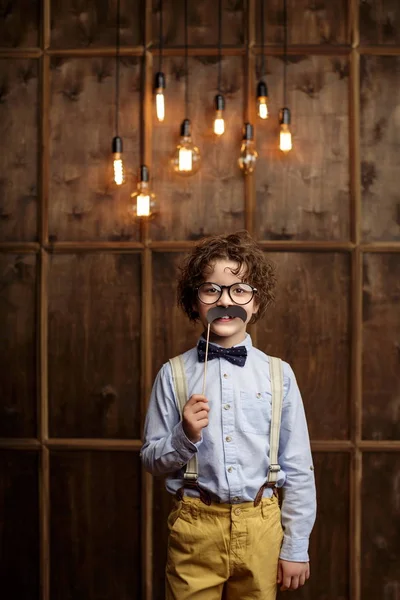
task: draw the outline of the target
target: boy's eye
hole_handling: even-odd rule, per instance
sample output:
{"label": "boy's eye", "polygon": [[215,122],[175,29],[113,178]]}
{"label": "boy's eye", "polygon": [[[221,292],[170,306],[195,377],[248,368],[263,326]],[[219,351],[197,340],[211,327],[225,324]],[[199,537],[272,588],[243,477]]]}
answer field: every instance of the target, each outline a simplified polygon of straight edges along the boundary
{"label": "boy's eye", "polygon": [[210,285],[203,285],[201,290],[208,294],[212,295],[213,294],[218,294],[220,290],[215,287],[216,286]]}

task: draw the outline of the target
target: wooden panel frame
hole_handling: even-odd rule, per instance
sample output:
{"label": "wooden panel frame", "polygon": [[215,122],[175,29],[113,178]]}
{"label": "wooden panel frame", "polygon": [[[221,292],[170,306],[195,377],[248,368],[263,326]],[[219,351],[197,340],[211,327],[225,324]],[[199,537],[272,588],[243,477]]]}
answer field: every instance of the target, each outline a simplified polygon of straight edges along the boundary
{"label": "wooden panel frame", "polygon": [[[39,127],[40,146],[39,168],[38,243],[0,243],[0,251],[37,254],[38,262],[37,295],[37,319],[39,359],[37,365],[38,430],[36,439],[0,439],[0,448],[16,448],[21,451],[38,450],[40,455],[39,494],[41,589],[41,600],[50,600],[49,582],[50,576],[49,522],[50,516],[49,487],[49,452],[52,447],[71,449],[78,448],[95,448],[111,451],[125,449],[137,453],[140,448],[140,440],[51,440],[48,436],[47,353],[47,277],[49,252],[81,252],[101,250],[115,251],[134,249],[142,254],[142,298],[151,308],[152,280],[152,253],[159,251],[176,251],[189,249],[193,243],[181,241],[152,242],[147,224],[142,224],[140,242],[49,243],[48,236],[49,136],[49,76],[51,56],[113,56],[114,48],[90,48],[50,49],[50,0],[41,0],[42,18],[39,46],[34,48],[0,48],[0,58],[33,58],[39,60],[40,82],[40,104]],[[342,251],[350,253],[352,262],[351,299],[352,329],[351,334],[351,432],[349,440],[312,442],[312,448],[320,452],[349,452],[351,457],[350,484],[350,526],[349,531],[350,565],[350,596],[352,600],[361,600],[361,575],[360,562],[361,540],[361,501],[362,457],[365,452],[400,452],[400,441],[365,441],[361,439],[362,393],[361,385],[362,327],[362,261],[364,252],[385,252],[400,253],[400,242],[361,242],[360,137],[359,133],[360,113],[359,88],[360,55],[400,56],[400,45],[360,45],[359,16],[359,0],[351,0],[348,4],[349,44],[340,46],[296,44],[289,47],[289,54],[327,55],[331,54],[347,56],[350,61],[349,94],[349,140],[351,205],[350,210],[350,242],[269,241],[262,243],[263,249],[277,251]],[[152,87],[153,61],[159,51],[151,47],[152,0],[145,0],[143,45],[123,48],[120,54],[144,57],[144,82],[141,104],[142,127],[141,136],[141,157],[151,169],[152,116]],[[255,46],[255,32],[256,0],[246,0],[247,33],[244,47],[224,47],[224,55],[245,56],[247,68],[245,119],[254,120],[255,107],[252,101],[255,57],[259,51]],[[152,477],[145,475],[142,483],[143,600],[152,600],[152,508],[153,492]],[[143,420],[152,380],[152,334],[151,311],[145,309],[142,313],[142,360],[141,403]],[[255,193],[254,179],[251,175],[245,182],[246,228],[253,233]],[[188,55],[218,55],[217,47],[199,48],[191,47]],[[266,53],[272,56],[282,55],[281,45],[271,44],[266,49]],[[164,49],[165,55],[183,55],[183,48]],[[253,335],[256,344],[256,330]]]}

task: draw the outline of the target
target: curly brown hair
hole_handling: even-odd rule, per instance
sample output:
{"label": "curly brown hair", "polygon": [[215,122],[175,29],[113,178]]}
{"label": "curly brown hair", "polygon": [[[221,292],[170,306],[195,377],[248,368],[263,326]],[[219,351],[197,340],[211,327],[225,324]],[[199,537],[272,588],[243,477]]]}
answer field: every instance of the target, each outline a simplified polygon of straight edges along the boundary
{"label": "curly brown hair", "polygon": [[256,299],[258,311],[249,322],[254,323],[263,316],[268,306],[274,299],[274,291],[276,283],[275,268],[257,243],[245,229],[229,235],[220,235],[204,238],[195,246],[190,254],[186,256],[180,268],[177,293],[178,304],[192,321],[197,322],[199,314],[193,309],[193,305],[197,300],[196,289],[204,280],[204,273],[219,259],[225,259],[234,261],[238,263],[238,268],[232,272],[236,275],[244,268],[246,275],[246,282],[257,288]]}

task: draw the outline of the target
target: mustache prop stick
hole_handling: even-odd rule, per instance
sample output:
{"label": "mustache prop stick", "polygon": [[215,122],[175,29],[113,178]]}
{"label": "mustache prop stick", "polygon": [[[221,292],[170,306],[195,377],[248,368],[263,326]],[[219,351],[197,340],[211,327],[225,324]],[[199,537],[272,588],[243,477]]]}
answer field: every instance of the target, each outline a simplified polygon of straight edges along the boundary
{"label": "mustache prop stick", "polygon": [[234,306],[224,307],[215,307],[209,310],[207,314],[207,320],[208,324],[207,331],[206,347],[205,356],[204,368],[203,385],[202,395],[206,394],[205,393],[206,380],[207,368],[207,364],[209,341],[210,329],[211,323],[217,319],[227,316],[235,318],[241,318],[245,322],[247,318],[247,313],[241,306],[235,305]]}

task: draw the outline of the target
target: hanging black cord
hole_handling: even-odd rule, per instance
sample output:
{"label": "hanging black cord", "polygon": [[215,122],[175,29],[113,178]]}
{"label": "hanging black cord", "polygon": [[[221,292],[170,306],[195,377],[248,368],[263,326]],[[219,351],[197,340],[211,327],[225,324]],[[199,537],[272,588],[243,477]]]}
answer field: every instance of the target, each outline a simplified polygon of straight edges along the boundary
{"label": "hanging black cord", "polygon": [[265,62],[264,41],[264,0],[261,0],[261,19],[260,17],[261,23],[261,48],[262,52],[261,57],[261,75],[260,79],[263,80],[265,75]]}
{"label": "hanging black cord", "polygon": [[189,119],[189,80],[188,57],[188,2],[189,1],[185,0],[184,22],[185,34],[185,73],[186,77],[185,86],[185,106],[186,118]]}
{"label": "hanging black cord", "polygon": [[160,5],[159,3],[160,8],[159,29],[159,67],[158,71],[162,73],[162,64],[163,42],[163,0],[160,0]]}
{"label": "hanging black cord", "polygon": [[221,93],[222,79],[222,0],[219,0],[218,9],[218,54],[219,58],[218,69],[218,93]]}
{"label": "hanging black cord", "polygon": [[115,133],[117,137],[119,134],[119,70],[120,66],[119,62],[120,48],[120,0],[117,0],[116,28],[116,70],[115,93]]}
{"label": "hanging black cord", "polygon": [[287,59],[287,0],[283,0],[283,8],[284,30],[284,62],[283,83],[283,87],[284,105],[286,108],[287,100],[287,96],[286,87],[287,89],[286,81]]}

